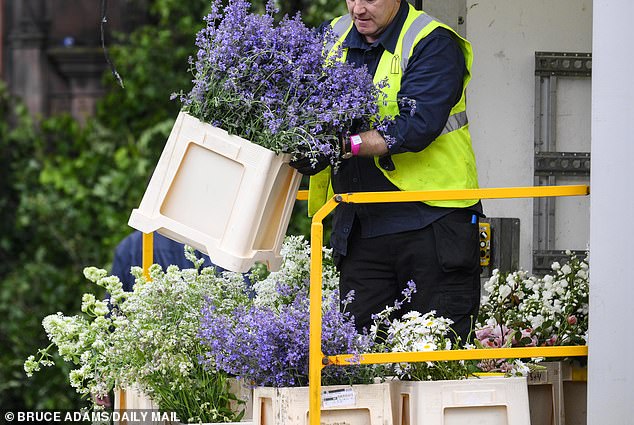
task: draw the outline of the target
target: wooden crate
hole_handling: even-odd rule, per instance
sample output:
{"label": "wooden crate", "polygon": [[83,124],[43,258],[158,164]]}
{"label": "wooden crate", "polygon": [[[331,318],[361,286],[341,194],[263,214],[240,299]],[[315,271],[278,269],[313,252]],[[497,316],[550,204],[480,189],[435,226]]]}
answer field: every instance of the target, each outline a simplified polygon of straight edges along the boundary
{"label": "wooden crate", "polygon": [[587,416],[587,368],[574,366],[569,362],[559,361],[557,362],[546,362],[538,363],[546,369],[530,373],[528,380],[528,387],[531,425],[585,425]]}

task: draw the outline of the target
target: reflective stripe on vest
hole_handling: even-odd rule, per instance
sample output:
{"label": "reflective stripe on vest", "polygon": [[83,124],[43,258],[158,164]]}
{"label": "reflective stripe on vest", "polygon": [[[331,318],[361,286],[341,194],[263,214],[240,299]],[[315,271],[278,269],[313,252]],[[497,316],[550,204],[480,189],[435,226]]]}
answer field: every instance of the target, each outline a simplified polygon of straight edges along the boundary
{"label": "reflective stripe on vest", "polygon": [[[420,33],[424,30],[426,26],[434,22],[435,18],[428,14],[424,13],[417,17],[406,31],[403,37],[402,46],[401,71],[405,72],[409,59],[413,50],[416,39]],[[468,121],[466,110],[449,116],[444,128],[440,135],[442,135],[458,129],[466,125]],[[348,27],[343,28],[339,27],[336,33],[339,34],[343,34]],[[351,19],[346,20],[351,22]]]}
{"label": "reflective stripe on vest", "polygon": [[[394,52],[384,51],[374,78],[375,83],[384,78],[389,79],[389,86],[383,90],[388,96],[387,102],[379,106],[385,116],[393,116],[399,114],[398,96],[403,74],[407,67],[407,61],[411,56],[416,45],[438,27],[444,28],[453,34],[465,58],[466,73],[464,77],[462,96],[452,108],[444,127],[438,137],[420,152],[408,152],[392,155],[395,170],[386,170],[379,165],[377,157],[374,162],[388,180],[401,190],[444,190],[477,188],[477,171],[469,133],[465,99],[465,91],[470,79],[470,70],[472,62],[472,51],[469,43],[449,27],[423,12],[417,11],[410,6],[406,20]],[[438,201],[425,201],[426,204],[443,207],[467,207],[476,203],[477,199],[468,200]],[[393,73],[393,63],[396,59],[403,69],[400,75]]]}
{"label": "reflective stripe on vest", "polygon": [[425,13],[419,16],[413,21],[411,25],[407,30],[403,38],[402,50],[403,56],[401,60],[401,65],[403,73],[406,68],[408,63],[409,57],[413,51],[414,43],[418,35],[426,26],[430,24],[434,21],[433,17]]}
{"label": "reflective stripe on vest", "polygon": [[[428,14],[424,13],[417,17],[406,31],[403,37],[402,46],[401,70],[405,73],[409,59],[413,50],[415,41],[418,36],[425,28],[428,25],[435,21],[435,18]],[[462,111],[448,117],[446,125],[440,135],[442,135],[458,129],[466,125],[468,122],[466,111]],[[346,29],[345,28],[339,30],[342,34]]]}
{"label": "reflective stripe on vest", "polygon": [[448,133],[456,130],[467,125],[468,124],[468,120],[467,116],[466,111],[463,111],[449,116],[444,128],[440,135],[441,136]]}
{"label": "reflective stripe on vest", "polygon": [[[407,66],[411,54],[413,50],[416,39],[420,33],[428,25],[435,21],[435,18],[425,12],[414,20],[406,31],[403,37],[402,46],[401,71],[404,72]],[[448,117],[446,125],[440,135],[448,133],[464,126],[468,123],[466,111],[462,111]],[[353,23],[350,13],[336,19],[332,27],[332,31],[339,39],[350,30]],[[326,44],[326,51],[330,51],[337,42],[332,41]]]}

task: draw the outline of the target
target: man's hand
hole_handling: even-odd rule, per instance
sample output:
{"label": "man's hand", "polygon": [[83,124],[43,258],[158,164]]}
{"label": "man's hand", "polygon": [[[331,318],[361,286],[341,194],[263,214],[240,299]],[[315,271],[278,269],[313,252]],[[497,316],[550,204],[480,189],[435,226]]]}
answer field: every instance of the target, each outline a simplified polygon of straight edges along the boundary
{"label": "man's hand", "polygon": [[109,395],[102,396],[102,397],[94,395],[92,395],[93,401],[94,404],[106,408],[110,408],[112,407],[112,403],[110,399]]}
{"label": "man's hand", "polygon": [[[374,130],[370,130],[359,134],[362,140],[356,156],[370,157],[377,156],[381,157],[389,153],[386,141],[378,131]],[[299,157],[288,164],[302,174],[311,176],[316,174],[326,168],[330,163],[327,157],[319,155],[316,163],[307,157]],[[347,159],[351,157],[350,134],[346,132],[341,134],[339,138],[341,145],[341,159]]]}
{"label": "man's hand", "polygon": [[316,174],[326,168],[330,163],[327,157],[323,156],[319,156],[315,164],[311,163],[311,159],[306,157],[301,157],[295,160],[289,162],[289,165],[294,168],[299,172],[304,175],[312,176]]}

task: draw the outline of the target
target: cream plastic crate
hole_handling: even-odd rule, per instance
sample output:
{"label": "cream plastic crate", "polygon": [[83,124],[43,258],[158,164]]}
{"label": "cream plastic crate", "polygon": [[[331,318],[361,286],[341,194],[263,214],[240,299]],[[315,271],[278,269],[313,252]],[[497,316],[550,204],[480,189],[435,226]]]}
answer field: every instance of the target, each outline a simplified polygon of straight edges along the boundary
{"label": "cream plastic crate", "polygon": [[232,401],[230,403],[232,410],[237,411],[244,409],[245,413],[241,421],[251,421],[253,417],[253,390],[249,385],[244,384],[243,380],[238,380],[234,378],[230,378],[229,381],[230,387],[230,391],[239,399],[245,402],[241,406],[237,403]]}
{"label": "cream plastic crate", "polygon": [[395,425],[530,425],[527,383],[524,377],[509,378],[499,377],[488,377],[478,379],[412,382],[394,382],[392,387],[396,413]]}
{"label": "cream plastic crate", "polygon": [[[119,412],[128,411],[141,411],[145,412],[154,411],[161,417],[158,405],[151,400],[148,396],[141,392],[136,388],[120,389],[115,392],[114,410]],[[222,425],[253,425],[252,419],[252,389],[235,380],[230,380],[230,385],[231,391],[246,402],[246,408],[244,417],[241,422],[222,423]],[[135,420],[134,423],[140,425],[178,425],[182,423],[169,420],[151,420],[150,415],[147,415],[145,420]],[[127,421],[115,421],[115,425],[129,425]],[[136,419],[143,418],[138,412],[136,416],[130,416]],[[166,416],[171,418],[172,414],[167,412]],[[204,425],[216,425],[212,423],[201,424]]]}
{"label": "cream plastic crate", "polygon": [[266,262],[272,271],[278,269],[281,262],[280,251],[302,176],[288,165],[290,155],[277,155],[267,149],[205,123],[181,111],[176,121],[138,209],[134,209],[128,223],[132,227],[145,233],[156,231],[172,239],[189,245],[209,255],[214,264],[232,271],[245,272],[257,261]]}
{"label": "cream plastic crate", "polygon": [[[326,386],[322,387],[321,425],[391,425],[393,421],[393,412],[391,400],[390,384],[385,384]],[[259,387],[254,389],[253,425],[309,425],[309,406],[308,387],[286,388]]]}
{"label": "cream plastic crate", "polygon": [[158,405],[151,400],[148,396],[141,392],[135,387],[131,387],[131,388],[115,390],[114,394],[115,398],[114,403],[114,410],[159,410]]}

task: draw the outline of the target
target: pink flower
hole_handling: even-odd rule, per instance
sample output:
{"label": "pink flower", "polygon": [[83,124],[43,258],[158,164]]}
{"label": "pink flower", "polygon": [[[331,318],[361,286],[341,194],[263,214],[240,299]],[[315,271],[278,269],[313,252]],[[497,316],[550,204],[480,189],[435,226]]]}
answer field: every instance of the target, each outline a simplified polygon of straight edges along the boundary
{"label": "pink flower", "polygon": [[[515,338],[514,338],[513,342],[513,346],[517,346],[519,345],[529,347],[533,346],[537,346],[538,341],[537,337],[532,335],[533,332],[531,328],[525,328],[527,329],[522,329],[519,336],[519,339]],[[525,340],[526,338],[530,339],[530,343],[523,342],[522,344],[522,340]]]}
{"label": "pink flower", "polygon": [[488,326],[483,328],[475,330],[475,332],[476,338],[481,341],[486,338],[490,336],[492,332],[492,328]]}
{"label": "pink flower", "polygon": [[480,340],[480,341],[485,348],[500,348],[500,343],[499,339],[490,339],[486,338],[488,339]]}
{"label": "pink flower", "polygon": [[571,325],[573,325],[577,324],[577,320],[576,316],[572,315],[567,318],[567,322]]}
{"label": "pink flower", "polygon": [[510,331],[506,326],[490,326],[488,325],[480,329],[477,329],[475,332],[476,337],[483,347],[488,348],[499,348],[503,346],[506,339]]}
{"label": "pink flower", "polygon": [[546,346],[554,346],[556,343],[558,339],[557,334],[553,335],[543,343]]}

